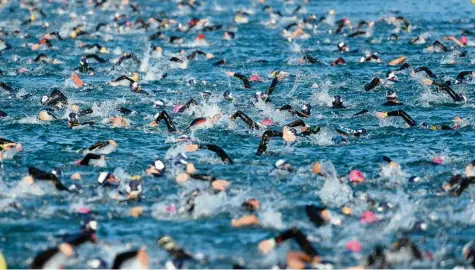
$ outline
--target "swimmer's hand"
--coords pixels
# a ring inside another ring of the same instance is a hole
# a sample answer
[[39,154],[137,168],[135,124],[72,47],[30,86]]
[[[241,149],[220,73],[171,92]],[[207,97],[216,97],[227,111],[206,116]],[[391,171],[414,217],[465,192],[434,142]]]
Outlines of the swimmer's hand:
[[149,123],[150,128],[151,127],[154,127],[158,126],[158,123],[155,121],[153,121]]
[[232,77],[233,77],[235,73],[230,71],[227,71],[225,72],[227,76]]
[[295,142],[296,140],[296,135],[292,132],[291,131],[289,128],[285,127],[283,129],[283,139],[287,142]]
[[259,243],[258,247],[263,254],[266,254],[270,252],[276,245],[276,241],[272,238],[270,239],[264,240]]
[[197,144],[190,144],[185,146],[184,145],[184,150],[187,152],[193,152],[198,150],[199,149],[199,145]]
[[238,227],[255,225],[259,225],[259,221],[255,215],[247,215],[240,218],[232,220],[231,225],[234,227]]
[[320,163],[314,163],[312,167],[312,173],[321,175],[321,167]]
[[425,85],[432,85],[433,83],[433,81],[429,79],[425,78],[424,77],[423,82]]
[[220,191],[224,191],[230,184],[228,181],[224,180],[216,180],[212,182],[211,183],[212,187],[216,190]]
[[176,182],[179,183],[184,183],[188,181],[189,179],[189,175],[186,173],[181,173],[177,175],[176,178]]
[[383,112],[376,112],[375,115],[377,118],[382,119],[387,117],[387,113]]
[[67,243],[63,243],[59,245],[58,248],[65,256],[69,257],[73,256],[74,252],[74,251],[73,247],[69,244]]
[[32,176],[28,175],[29,176],[25,176],[22,180],[22,182],[27,183],[25,184],[32,185],[34,182],[34,178]]

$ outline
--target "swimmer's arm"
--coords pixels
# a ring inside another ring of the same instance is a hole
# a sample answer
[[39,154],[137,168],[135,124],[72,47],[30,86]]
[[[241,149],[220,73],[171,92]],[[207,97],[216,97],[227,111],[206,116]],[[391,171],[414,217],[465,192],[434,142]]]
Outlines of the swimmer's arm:
[[304,127],[306,126],[304,121],[301,119],[297,120],[296,120],[290,123],[285,125],[285,126],[290,127],[298,127],[296,126]]
[[474,75],[474,71],[464,71],[462,72],[461,72],[458,74],[456,79],[458,80],[456,81],[462,81],[464,78],[465,77],[469,75],[475,76]]
[[268,130],[264,132],[262,136],[262,140],[261,141],[257,152],[256,155],[260,155],[266,151],[267,149],[267,145],[271,137],[281,137],[283,136],[283,132],[277,131]]
[[284,105],[280,108],[277,110],[282,111],[287,110],[289,112],[293,114],[297,113],[296,112],[292,106],[288,104]]
[[211,144],[199,144],[199,149],[205,149],[216,153],[225,163],[232,164],[233,162],[223,149],[215,145]]
[[389,116],[400,116],[406,123],[412,127],[416,125],[416,123],[405,111],[401,110],[396,110],[398,111],[384,112],[377,112],[376,115],[379,118],[385,118]]
[[250,128],[251,129],[259,129],[259,125],[249,117],[241,111],[236,111],[231,117],[232,120],[234,120],[238,117],[242,119]]
[[250,83],[247,77],[239,73],[233,73],[233,75],[232,76],[239,79],[243,82],[244,88],[251,88]]
[[432,78],[436,78],[436,75],[430,70],[425,66],[421,66],[423,67],[420,67],[414,70],[415,73],[417,73],[421,71],[424,71],[428,76]]
[[241,227],[246,226],[259,225],[259,221],[257,217],[254,215],[246,215],[237,219],[233,219],[230,224],[234,227]]
[[457,45],[461,47],[465,47],[465,45],[459,40],[455,37],[453,36],[448,36],[443,39],[448,40],[450,40],[457,44]]
[[178,112],[181,113],[188,109],[191,105],[197,105],[197,103],[194,99],[190,99],[185,105],[180,108]]
[[280,79],[279,80],[279,76],[275,76],[271,84],[268,89],[266,94],[267,94],[268,97],[272,94]]
[[369,91],[376,87],[377,86],[381,84],[381,80],[378,78],[374,78],[372,81],[364,86],[365,91]]
[[95,54],[87,54],[85,57],[88,59],[92,58],[99,62],[100,63],[105,63],[106,61],[106,60],[102,58]]
[[265,245],[269,244],[271,245],[271,249],[279,245],[283,242],[289,239],[295,239],[295,240],[302,250],[307,254],[311,256],[317,256],[318,254],[316,250],[312,247],[311,243],[307,240],[306,235],[303,234],[300,229],[294,228],[286,231],[282,233],[278,236],[270,239],[269,240],[265,240],[260,243],[260,249],[261,247],[263,242],[267,241],[267,244],[263,244]]

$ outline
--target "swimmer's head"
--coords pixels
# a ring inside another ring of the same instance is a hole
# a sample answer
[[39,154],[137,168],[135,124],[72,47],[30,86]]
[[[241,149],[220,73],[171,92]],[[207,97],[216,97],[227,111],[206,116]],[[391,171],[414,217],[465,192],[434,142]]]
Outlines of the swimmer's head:
[[83,66],[87,65],[87,61],[85,56],[82,56],[80,60],[80,65]]
[[131,91],[136,92],[141,92],[141,88],[142,89],[140,84],[138,82],[134,82],[131,87]]
[[225,91],[223,94],[224,99],[229,101],[233,100],[233,97],[231,92],[229,91]]
[[155,100],[153,107],[156,108],[162,108],[165,104],[166,103],[162,100],[157,100],[156,102]]
[[275,165],[276,169],[281,170],[288,171],[292,171],[292,169],[293,169],[291,165],[284,160],[283,159],[279,159],[281,160],[276,161]]
[[49,97],[45,95],[43,97],[42,95],[41,103],[44,104],[49,100]]
[[310,115],[311,113],[311,105],[309,104],[303,104],[301,108],[301,112],[307,115]]
[[399,80],[398,79],[393,71],[389,71],[388,73],[387,71],[387,80],[395,82]]
[[335,96],[334,97],[332,103],[332,104],[334,107],[338,106],[342,106],[343,104],[341,96],[337,95]]
[[387,93],[386,97],[387,101],[395,101],[397,100],[397,96],[395,91],[393,90],[388,90]]

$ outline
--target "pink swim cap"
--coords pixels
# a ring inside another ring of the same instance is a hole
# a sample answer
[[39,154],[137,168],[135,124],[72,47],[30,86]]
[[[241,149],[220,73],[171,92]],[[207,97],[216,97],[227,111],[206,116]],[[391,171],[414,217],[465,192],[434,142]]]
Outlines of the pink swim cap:
[[352,182],[356,183],[360,183],[364,182],[365,178],[362,172],[358,170],[352,170],[349,175],[349,181]]
[[346,249],[351,251],[354,252],[360,252],[362,249],[362,247],[360,243],[356,240],[349,240],[346,245]]
[[250,80],[254,82],[258,82],[263,80],[259,77],[259,75],[254,74],[250,76]]
[[263,125],[269,126],[272,126],[274,124],[272,120],[268,118],[263,119],[261,122]]
[[174,106],[173,111],[175,113],[176,113],[185,105],[176,105],[178,106]]
[[170,204],[172,205],[167,206],[166,211],[171,214],[175,214],[176,213],[176,209],[174,205],[175,204]]
[[88,214],[91,213],[90,209],[87,207],[81,207],[80,209],[79,207],[78,213],[84,214]]
[[465,36],[461,36],[461,37],[460,41],[465,45],[467,45],[468,41],[468,38]]
[[432,163],[435,165],[442,165],[443,163],[443,161],[441,157],[437,156],[432,159]]
[[365,211],[362,215],[360,219],[360,222],[363,224],[370,224],[376,221],[377,219],[374,213],[370,211]]

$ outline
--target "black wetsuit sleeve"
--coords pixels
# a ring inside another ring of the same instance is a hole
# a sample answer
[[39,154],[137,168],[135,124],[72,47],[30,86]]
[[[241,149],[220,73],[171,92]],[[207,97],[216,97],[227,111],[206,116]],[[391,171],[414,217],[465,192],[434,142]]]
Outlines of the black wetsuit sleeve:
[[372,81],[364,86],[365,91],[369,91],[376,87],[377,86],[381,84],[380,79],[378,78],[374,78]]
[[256,155],[262,155],[267,149],[267,145],[269,141],[272,137],[281,137],[283,136],[283,132],[279,131],[268,130],[263,133],[261,141],[257,151]]
[[44,251],[38,254],[33,260],[30,266],[31,269],[42,269],[44,266],[46,262],[47,262],[54,256],[59,253],[59,249],[60,248],[56,247]]
[[316,126],[311,126],[307,128],[308,129],[300,134],[303,136],[307,136],[318,133],[319,131],[320,133],[320,127]]
[[407,63],[405,63],[397,70],[400,71],[407,69],[411,69],[411,66]]
[[232,164],[233,162],[231,159],[223,149],[215,145],[211,144],[199,144],[199,149],[205,149],[216,153],[225,163]]
[[318,256],[318,252],[312,247],[311,243],[307,240],[306,235],[303,234],[300,229],[294,228],[286,231],[282,233],[278,236],[274,238],[276,242],[277,245],[289,239],[295,239],[295,240],[300,247],[306,254],[315,257],[313,256]]
[[279,107],[279,111],[283,111],[285,110],[293,114],[296,114],[296,112],[292,106],[288,104],[285,105],[283,105],[280,109]]
[[365,109],[363,110],[362,110],[359,112],[353,115],[356,116],[361,115],[369,112],[367,111],[369,110]]
[[101,156],[96,154],[89,153],[80,161],[79,165],[88,165],[90,160],[93,159],[100,159]]
[[442,84],[436,82],[432,82],[434,83],[432,84],[437,86],[439,90],[445,91],[453,100],[457,102],[464,101],[462,97],[455,92],[451,87],[444,83]]
[[84,115],[93,113],[93,109],[92,108],[88,108],[88,109],[83,110],[79,112],[78,111],[78,115],[79,117],[84,116]]
[[457,75],[456,79],[458,82],[462,82],[466,76],[474,74],[473,73],[473,71],[465,71],[461,72]]
[[0,82],[0,87],[7,91],[12,91],[12,88],[8,86],[8,85],[3,82]]
[[306,61],[313,64],[318,63],[318,60],[313,57],[309,55],[305,55],[304,57]]
[[301,119],[297,120],[296,120],[290,123],[285,125],[285,126],[290,127],[299,127],[297,126],[303,127],[305,126],[305,122]]
[[234,75],[233,76],[241,80],[242,80],[244,87],[245,88],[251,88],[250,83],[247,77],[239,73],[234,73]]
[[190,177],[193,179],[201,181],[207,181],[211,182],[217,179],[214,176],[206,174],[193,173],[195,174],[190,174]]
[[188,109],[191,105],[197,105],[197,102],[193,99],[191,99],[178,110],[179,113],[181,113]]
[[275,76],[270,86],[268,87],[267,94],[268,97],[272,94],[279,81],[279,80],[277,76]]
[[129,251],[121,253],[117,255],[116,256],[113,262],[111,269],[120,269],[122,264],[126,261],[135,258],[139,252],[136,250],[132,251]]
[[436,75],[430,70],[425,66],[421,67],[420,67],[414,70],[415,73],[417,73],[421,71],[423,71],[431,78],[436,78]]
[[349,37],[354,37],[365,34],[367,33],[364,31],[357,31],[355,32],[350,34]]
[[100,63],[105,63],[106,61],[106,60],[102,58],[95,54],[88,54],[84,56],[88,59],[92,58],[99,62]]
[[259,125],[245,114],[241,111],[237,111],[231,116],[234,120],[235,119],[238,117],[242,119],[251,129],[259,129]]
[[416,123],[405,111],[401,110],[399,110],[395,111],[387,112],[387,115],[390,116],[398,116],[402,117],[402,118],[406,123],[412,127],[416,125]]
[[158,125],[162,119],[165,121],[167,127],[169,132],[175,132],[176,130],[176,128],[172,121],[172,120],[168,114],[164,109],[155,120],[155,121]]
[[87,232],[83,232],[76,235],[67,241],[67,243],[75,247],[90,241],[91,242],[95,243],[96,240],[95,239],[94,233],[89,232],[85,231]]

